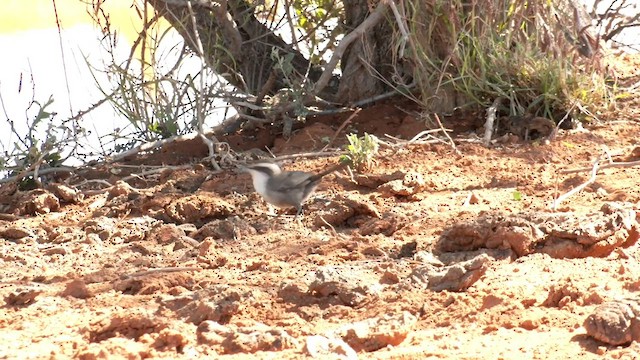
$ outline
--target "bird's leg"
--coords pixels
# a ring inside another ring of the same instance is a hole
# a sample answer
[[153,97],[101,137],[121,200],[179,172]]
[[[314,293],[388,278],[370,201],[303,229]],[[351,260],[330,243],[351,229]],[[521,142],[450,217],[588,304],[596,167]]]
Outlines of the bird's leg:
[[297,209],[296,216],[295,214],[294,221],[297,220],[298,216],[301,215],[303,208],[301,204]]

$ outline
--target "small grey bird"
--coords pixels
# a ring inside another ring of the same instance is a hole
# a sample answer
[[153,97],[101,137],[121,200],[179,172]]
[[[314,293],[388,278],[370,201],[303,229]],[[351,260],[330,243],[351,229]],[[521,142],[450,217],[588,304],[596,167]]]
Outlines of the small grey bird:
[[294,207],[297,209],[296,218],[301,213],[303,204],[311,195],[315,191],[323,177],[346,166],[346,163],[341,163],[331,167],[317,174],[299,171],[282,171],[280,167],[275,163],[271,162],[260,162],[240,167],[242,171],[251,173],[254,189],[269,203],[278,207]]

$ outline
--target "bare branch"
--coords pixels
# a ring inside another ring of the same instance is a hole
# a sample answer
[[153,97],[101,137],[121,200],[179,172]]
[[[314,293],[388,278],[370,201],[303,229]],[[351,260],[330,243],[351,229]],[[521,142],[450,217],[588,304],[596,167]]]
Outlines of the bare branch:
[[368,30],[382,20],[386,12],[388,5],[387,1],[381,1],[373,12],[355,29],[344,37],[335,50],[331,59],[328,63],[322,74],[316,83],[313,90],[313,95],[318,95],[327,85],[332,76],[333,71],[344,54],[349,45],[359,37],[364,35]]
[[593,166],[591,170],[591,177],[587,181],[580,185],[574,188],[570,191],[560,196],[553,201],[551,206],[553,210],[557,209],[558,205],[569,197],[579,192],[587,186],[594,182],[595,182],[596,176],[600,166],[599,167],[600,157],[594,161]]

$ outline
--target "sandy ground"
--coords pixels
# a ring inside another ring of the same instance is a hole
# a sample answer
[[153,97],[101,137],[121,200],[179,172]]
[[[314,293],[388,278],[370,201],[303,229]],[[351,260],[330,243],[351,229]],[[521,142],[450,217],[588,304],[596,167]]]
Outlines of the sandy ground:
[[[314,197],[307,202],[303,217],[295,221],[288,211],[275,218],[252,187],[249,175],[238,173],[229,165],[216,174],[204,163],[184,161],[207,153],[203,146],[190,141],[116,164],[84,169],[41,190],[17,191],[14,183],[0,186],[0,358],[186,358],[261,359],[333,358],[392,359],[640,359],[633,302],[640,298],[640,253],[637,242],[640,167],[602,168],[593,182],[552,209],[554,199],[589,180],[594,161],[640,161],[636,101],[620,102],[605,123],[596,123],[577,130],[560,130],[553,141],[528,141],[505,135],[488,148],[479,143],[474,132],[480,118],[451,116],[443,120],[453,131],[455,150],[449,143],[404,143],[383,147],[373,167],[362,174],[339,172],[326,176]],[[318,151],[334,136],[345,115],[310,120],[287,141],[258,128],[229,138],[231,146],[248,148],[272,145],[276,154]],[[407,139],[429,126],[412,115],[410,103],[391,101],[363,110],[346,129],[371,132],[392,143],[384,134]],[[588,317],[609,301],[627,301],[631,309],[618,323],[602,321],[593,338],[584,326]],[[337,156],[300,159],[282,164],[288,170],[320,171],[337,161]],[[562,170],[585,169],[571,174]]]

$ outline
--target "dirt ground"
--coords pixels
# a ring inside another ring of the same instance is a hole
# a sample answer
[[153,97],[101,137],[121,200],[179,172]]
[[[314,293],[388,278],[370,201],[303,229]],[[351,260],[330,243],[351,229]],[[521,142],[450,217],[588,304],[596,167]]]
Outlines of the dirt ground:
[[[250,176],[226,165],[219,173],[201,160],[207,149],[196,141],[174,144],[157,153],[142,155],[118,163],[82,169],[70,177],[50,182],[44,190],[18,191],[13,183],[0,186],[0,358],[105,358],[343,359],[640,359],[640,326],[635,318],[640,297],[640,253],[637,241],[640,167],[603,167],[589,185],[551,208],[555,199],[589,180],[595,159],[600,163],[640,161],[638,100],[627,99],[595,122],[580,129],[560,130],[553,140],[525,140],[515,136],[500,136],[488,149],[478,141],[484,114],[456,114],[443,118],[444,126],[451,129],[455,147],[445,141],[405,141],[434,125],[416,115],[413,104],[395,99],[364,109],[345,129],[373,133],[386,142],[372,168],[360,174],[342,171],[326,176],[315,195],[305,205],[304,216],[296,221],[288,210],[276,217],[252,188]],[[276,155],[320,151],[349,114],[310,119],[286,141],[259,128],[225,138],[235,150],[270,147]],[[338,160],[336,156],[312,156],[282,163],[287,170],[320,171]],[[342,146],[343,132],[330,147]]]

